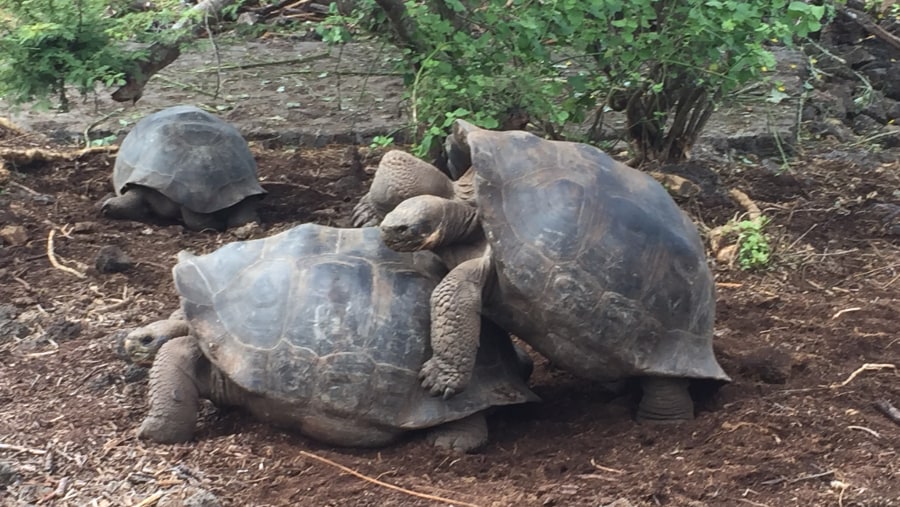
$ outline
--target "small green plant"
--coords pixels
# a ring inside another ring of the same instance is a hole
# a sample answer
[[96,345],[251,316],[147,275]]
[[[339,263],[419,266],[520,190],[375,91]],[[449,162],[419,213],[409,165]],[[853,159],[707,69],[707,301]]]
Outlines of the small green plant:
[[767,217],[763,216],[759,216],[753,219],[737,222],[736,227],[738,231],[738,260],[743,270],[759,269],[767,267],[771,260],[771,253],[768,235],[765,233],[764,228],[769,221]]
[[394,143],[394,138],[391,136],[376,135],[373,139],[370,145],[370,149],[386,148]]
[[96,139],[92,139],[90,142],[90,146],[94,147],[101,146],[108,146],[114,144],[117,139],[117,136],[113,134],[108,136]]

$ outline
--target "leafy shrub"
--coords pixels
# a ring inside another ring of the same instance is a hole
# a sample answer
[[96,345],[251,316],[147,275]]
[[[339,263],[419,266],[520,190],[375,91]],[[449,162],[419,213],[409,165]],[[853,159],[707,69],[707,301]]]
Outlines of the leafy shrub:
[[83,95],[92,92],[97,83],[107,86],[121,85],[124,74],[138,59],[146,57],[146,52],[126,50],[119,42],[127,40],[136,41],[166,40],[179,36],[175,32],[155,30],[156,25],[176,19],[179,0],[159,0],[155,3],[160,10],[155,12],[127,12],[127,0],[0,0],[0,97],[15,105],[37,99],[45,106],[49,97],[57,97],[60,110],[68,108],[67,85],[73,86]]
[[[775,64],[767,44],[786,43],[820,29],[827,7],[799,1],[777,0],[633,0],[555,0],[547,3],[528,0],[360,0],[355,15],[325,21],[332,28],[356,19],[353,30],[372,31],[403,50],[403,64],[412,119],[418,129],[419,154],[427,152],[455,118],[465,118],[485,128],[516,127],[508,121],[522,111],[550,137],[558,137],[573,124],[593,120],[586,141],[595,141],[606,107],[626,111],[630,135],[643,157],[673,161],[685,156],[721,97]],[[360,23],[375,11],[390,20],[390,25]]]

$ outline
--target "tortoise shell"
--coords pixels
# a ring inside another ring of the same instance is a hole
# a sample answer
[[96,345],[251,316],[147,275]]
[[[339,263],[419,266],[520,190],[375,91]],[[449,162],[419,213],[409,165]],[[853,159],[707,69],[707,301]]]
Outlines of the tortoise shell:
[[175,285],[182,298],[182,307],[204,354],[227,378],[251,394],[265,399],[263,418],[287,424],[322,440],[335,441],[335,432],[364,432],[366,428],[424,428],[465,417],[492,406],[520,403],[537,399],[526,386],[510,338],[504,333],[484,332],[471,388],[450,400],[432,397],[420,386],[417,376],[422,363],[431,355],[429,295],[446,271],[431,252],[398,253],[382,244],[378,228],[340,229],[307,223],[268,238],[230,243],[203,257],[182,253],[174,270]]
[[468,146],[475,175],[475,192],[478,209],[498,278],[497,294],[488,304],[486,312],[509,331],[517,334],[558,365],[584,377],[603,380],[643,375],[728,379],[714,357],[712,343],[715,312],[715,284],[697,228],[653,177],[615,161],[598,149],[585,144],[546,140],[522,131],[494,132],[458,122],[454,133]]
[[242,201],[247,197],[267,193],[258,183],[256,162],[246,142],[237,129],[215,116],[193,106],[175,106],[157,112],[141,119],[123,140],[114,167],[113,182],[116,193],[120,196],[130,185],[139,185],[154,189],[180,205],[198,213],[210,213],[227,208]]

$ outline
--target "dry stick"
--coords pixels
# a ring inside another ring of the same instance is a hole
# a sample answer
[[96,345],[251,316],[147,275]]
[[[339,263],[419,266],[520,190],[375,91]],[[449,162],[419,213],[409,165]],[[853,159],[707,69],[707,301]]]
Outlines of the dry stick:
[[106,146],[94,146],[76,150],[60,151],[47,150],[39,148],[18,149],[10,148],[0,148],[0,158],[12,163],[21,165],[39,162],[45,162],[61,160],[70,160],[79,158],[89,154],[100,152],[113,152],[118,149],[118,145],[110,145]]
[[896,369],[896,365],[884,363],[866,363],[850,374],[848,378],[841,383],[833,384],[829,387],[834,388],[846,386],[848,384],[857,376],[864,371],[874,371],[886,369]]
[[851,312],[855,312],[864,309],[860,307],[853,307],[851,308],[846,308],[839,311],[834,314],[831,318],[831,320],[835,320],[836,319],[840,316],[845,313]]
[[854,21],[871,34],[900,51],[900,38],[894,35],[874,22],[865,12],[860,11],[850,8],[842,7],[838,7],[837,10]]
[[867,433],[880,440],[881,435],[877,432],[869,428],[861,426],[855,425],[850,425],[846,428],[853,430],[862,431]]
[[81,278],[85,278],[86,275],[72,268],[63,265],[58,261],[53,248],[53,240],[55,233],[55,229],[51,229],[48,235],[47,244],[47,255],[50,262],[53,267]]
[[0,451],[7,450],[17,452],[26,452],[32,454],[39,455],[43,455],[47,453],[47,451],[42,449],[33,448],[16,445],[12,444],[8,444],[0,443]]
[[321,53],[307,57],[254,63],[225,65],[220,67],[204,68],[197,69],[192,72],[197,73],[201,73],[236,69],[240,70],[270,66],[287,65],[291,65],[307,63],[322,59],[326,59],[332,56],[328,53]]
[[729,195],[743,207],[747,212],[749,220],[754,220],[760,216],[761,214],[760,208],[751,200],[747,194],[737,189],[729,189]]
[[217,100],[219,94],[221,90],[221,57],[219,48],[209,24],[209,13],[204,14],[204,22],[210,42],[214,51],[216,62],[216,79],[215,90],[213,94],[213,100]]
[[8,118],[0,117],[0,128],[7,130],[19,135],[22,135],[26,133],[25,130],[20,127],[14,123]]
[[146,498],[133,506],[134,507],[148,507],[155,504],[163,497],[164,493],[162,492],[157,492],[150,496]]
[[370,477],[323,457],[301,450],[300,454],[337,468],[344,472],[371,483],[416,497],[445,503],[459,506],[472,507],[480,507],[474,504],[459,501],[441,497],[417,492],[384,482],[374,478]]
[[900,425],[900,409],[894,406],[887,400],[881,400],[874,404],[875,408],[896,424]]

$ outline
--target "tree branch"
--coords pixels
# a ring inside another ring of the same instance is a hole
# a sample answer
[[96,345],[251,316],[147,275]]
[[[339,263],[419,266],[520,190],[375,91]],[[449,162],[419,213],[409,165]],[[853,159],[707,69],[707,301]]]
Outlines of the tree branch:
[[190,28],[186,33],[178,37],[174,42],[166,43],[157,42],[150,45],[148,58],[140,63],[125,76],[126,83],[112,94],[112,99],[121,102],[131,101],[135,103],[140,98],[147,83],[151,77],[176,60],[180,55],[180,45],[193,40],[198,37],[205,23],[194,23],[198,19],[204,20],[211,16],[216,16],[226,7],[233,4],[235,0],[202,0],[185,13],[181,20],[171,27],[171,30],[180,30]]

